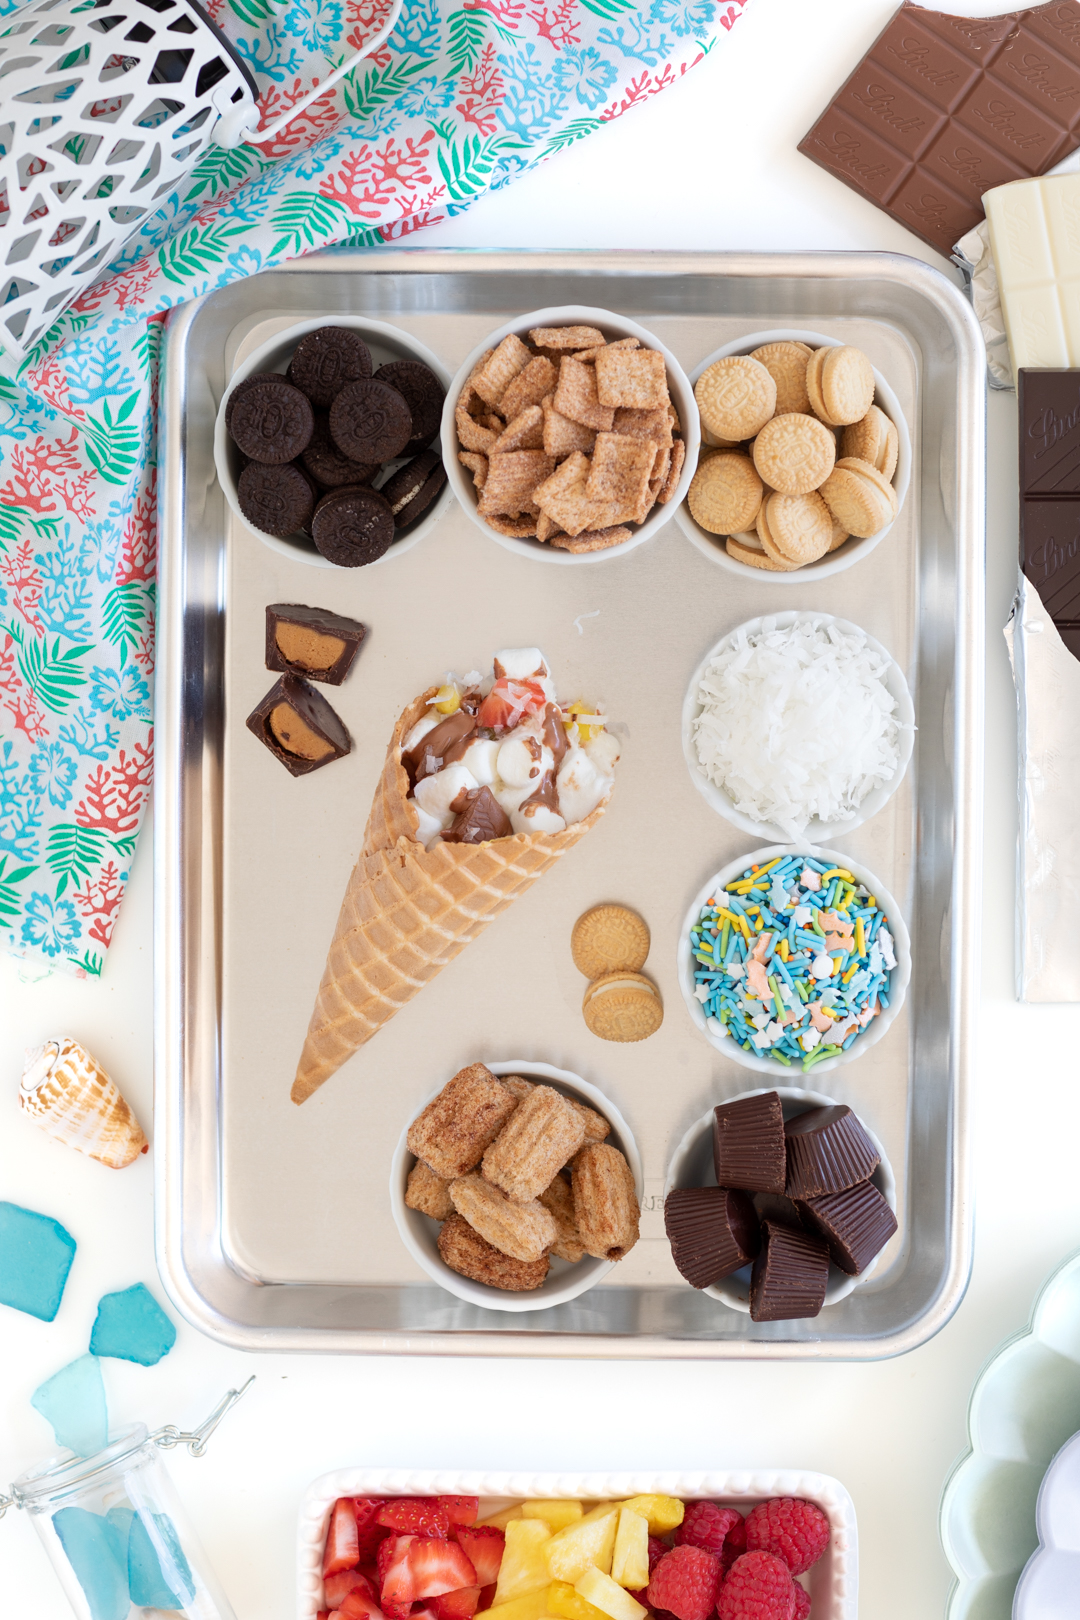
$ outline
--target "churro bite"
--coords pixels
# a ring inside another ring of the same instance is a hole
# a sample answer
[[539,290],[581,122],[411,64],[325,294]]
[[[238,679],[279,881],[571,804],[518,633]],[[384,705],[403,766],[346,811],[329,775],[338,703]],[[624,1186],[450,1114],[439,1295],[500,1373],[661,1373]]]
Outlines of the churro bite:
[[573,1162],[572,1173],[575,1219],[585,1252],[597,1258],[616,1260],[623,1258],[638,1241],[640,1210],[630,1166],[622,1153],[607,1143],[585,1145]]
[[560,1168],[570,1160],[585,1141],[584,1121],[559,1093],[547,1086],[537,1085],[519,1105],[503,1129],[484,1154],[482,1164],[484,1177],[512,1198],[523,1201],[538,1198]]
[[502,1253],[481,1237],[461,1215],[454,1214],[443,1225],[438,1238],[438,1252],[448,1267],[460,1275],[495,1288],[513,1292],[527,1291],[540,1287],[547,1277],[549,1262],[546,1255],[532,1262],[523,1262]]
[[473,1170],[517,1107],[517,1101],[480,1062],[459,1071],[411,1125],[408,1135],[408,1146],[436,1175],[446,1181],[453,1181]]

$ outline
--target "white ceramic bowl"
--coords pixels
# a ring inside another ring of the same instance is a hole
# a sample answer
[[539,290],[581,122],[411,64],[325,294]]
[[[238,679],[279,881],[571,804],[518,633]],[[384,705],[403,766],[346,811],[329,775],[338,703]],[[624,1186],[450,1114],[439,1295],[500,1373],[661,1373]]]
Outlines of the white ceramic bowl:
[[[787,838],[786,830],[769,821],[756,821],[736,808],[728,793],[709,779],[700,766],[692,728],[702,708],[698,698],[699,685],[710,663],[741,630],[752,634],[768,623],[785,630],[801,619],[835,625],[843,632],[867,633],[852,622],[824,613],[808,613],[792,610],[748,620],[714,645],[696,669],[687,689],[682,712],[682,739],[684,756],[692,781],[714,810],[739,829],[755,837]],[[880,811],[899,786],[907,770],[913,750],[915,731],[914,707],[904,673],[883,646],[867,634],[868,645],[889,662],[884,684],[897,705],[899,760],[892,780],[866,794],[858,813],[848,818],[826,822],[813,817],[802,835],[811,842],[826,841],[849,833]]]
[[1013,1620],[1071,1620],[1080,1610],[1080,1436],[1076,1434],[1057,1453],[1042,1482],[1037,1503],[1036,1518],[1040,1544],[1022,1573],[1014,1595]]
[[903,1006],[911,973],[910,935],[897,902],[869,869],[850,857],[832,850],[802,845],[775,845],[741,856],[714,875],[698,892],[684,916],[677,947],[678,978],[684,1001],[695,1025],[709,1043],[737,1063],[778,1080],[797,1078],[801,1071],[792,1065],[789,1069],[772,1058],[745,1051],[731,1036],[718,1037],[709,1027],[702,1005],[695,996],[695,962],[690,943],[690,931],[707,899],[751,867],[787,855],[809,855],[816,860],[830,862],[851,872],[858,882],[866,886],[888,918],[888,926],[893,938],[897,965],[891,972],[889,987],[890,1004],[867,1027],[849,1049],[815,1064],[811,1071],[815,1077],[863,1055],[882,1039]]
[[[214,432],[214,456],[218,478],[232,512],[247,531],[283,556],[322,568],[337,567],[319,552],[310,538],[299,531],[287,537],[270,536],[249,523],[239,508],[237,485],[242,457],[225,428],[225,411],[232,389],[247,376],[259,372],[285,373],[298,342],[306,334],[331,325],[358,331],[371,351],[373,369],[396,360],[416,360],[431,368],[446,389],[451,375],[441,360],[413,336],[391,325],[371,319],[337,314],[300,322],[284,330],[255,350],[229,377],[219,408]],[[430,531],[450,505],[453,497],[449,481],[425,516],[371,566],[377,566],[409,551]],[[401,457],[390,463],[379,477],[381,482],[410,457]]]
[[[694,519],[684,500],[678,508],[676,519],[681,529],[702,553],[730,573],[765,585],[804,584],[840,573],[867,556],[891,532],[892,522],[867,539],[850,539],[838,550],[813,563],[789,572],[775,572],[740,563],[726,552],[725,537],[711,534]],[[798,340],[814,348],[839,346],[836,337],[806,330],[785,328],[765,331],[740,338],[718,349],[705,358],[693,373],[692,381],[695,385],[702,374],[719,359],[734,355],[747,355],[769,343]],[[899,444],[897,467],[892,482],[902,509],[910,485],[912,454],[909,430],[895,393],[875,367],[875,404],[890,417],[897,429]]]
[[[691,383],[674,355],[652,332],[625,317],[605,310],[582,306],[557,306],[518,316],[488,335],[468,356],[450,384],[442,418],[442,451],[449,482],[462,507],[486,536],[521,556],[561,565],[591,564],[622,556],[648,540],[676,514],[683,502],[697,464],[700,440],[698,412]],[[655,508],[625,543],[601,551],[575,554],[550,547],[533,539],[519,539],[498,534],[477,512],[478,497],[470,472],[458,461],[459,446],[455,422],[456,403],[465,382],[481,355],[512,333],[524,338],[530,328],[585,324],[599,328],[607,339],[635,336],[642,345],[664,353],[669,391],[681,422],[686,454],[682,473],[672,500]]]
[[[402,1239],[413,1258],[437,1284],[467,1302],[489,1309],[518,1312],[541,1310],[570,1301],[588,1290],[610,1271],[615,1263],[586,1256],[575,1265],[553,1256],[547,1278],[539,1289],[517,1293],[490,1287],[459,1275],[446,1265],[437,1251],[439,1223],[404,1204],[407,1178],[416,1161],[406,1142],[411,1119],[403,1130],[391,1163],[390,1193],[393,1216]],[[541,1082],[575,1097],[602,1114],[612,1127],[608,1142],[622,1151],[631,1167],[639,1202],[643,1194],[642,1166],[636,1143],[621,1113],[603,1093],[577,1075],[530,1059],[486,1064],[495,1076],[514,1075]],[[440,1093],[440,1087],[425,1100],[424,1106]]]
[[[711,1108],[686,1133],[672,1155],[664,1187],[664,1199],[674,1189],[717,1186],[713,1158],[713,1132],[714,1112]],[[784,1122],[814,1108],[836,1105],[836,1099],[810,1090],[776,1086],[740,1093],[723,1101],[728,1103],[774,1091],[781,1097]],[[751,1266],[747,1266],[700,1291],[732,1308],[748,1314]],[[823,1308],[839,1302],[868,1280],[878,1264],[879,1254],[859,1276],[850,1276],[830,1261],[829,1277]],[[896,1203],[895,1177],[877,1135],[859,1119],[882,1159],[871,1179],[895,1213]]]

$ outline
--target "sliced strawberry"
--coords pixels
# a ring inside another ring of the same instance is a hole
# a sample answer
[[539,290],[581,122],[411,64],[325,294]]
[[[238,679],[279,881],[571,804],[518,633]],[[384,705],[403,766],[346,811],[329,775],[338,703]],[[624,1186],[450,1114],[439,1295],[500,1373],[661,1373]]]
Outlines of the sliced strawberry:
[[535,680],[503,676],[497,680],[491,691],[483,701],[477,714],[477,723],[481,728],[512,729],[527,716],[543,709],[548,701],[542,686]]
[[[496,1583],[505,1547],[505,1537],[502,1531],[493,1527],[460,1526],[455,1528],[454,1535],[475,1569],[477,1583],[482,1587]],[[490,1606],[487,1602],[481,1601],[481,1609]]]
[[341,1603],[339,1612],[343,1620],[384,1620],[378,1604],[373,1595],[360,1587],[356,1587],[347,1594]]
[[413,1600],[421,1600],[439,1596],[466,1586],[478,1585],[474,1567],[460,1545],[447,1540],[431,1538],[413,1537],[408,1552],[408,1561],[413,1580]]
[[340,1607],[345,1597],[355,1588],[363,1589],[373,1600],[376,1592],[367,1577],[358,1570],[352,1569],[324,1577],[324,1597],[330,1608],[335,1609]]
[[417,1538],[411,1535],[388,1537],[379,1547],[378,1566],[380,1581],[380,1605],[386,1620],[405,1620],[417,1595],[409,1557],[410,1551]]
[[437,1502],[446,1515],[451,1526],[472,1526],[477,1518],[479,1509],[479,1498],[475,1496],[438,1496]]
[[331,1512],[324,1551],[322,1572],[324,1576],[355,1567],[359,1561],[357,1523],[352,1498],[341,1498],[336,1501]]
[[480,1587],[466,1587],[435,1597],[431,1602],[438,1620],[471,1620],[478,1608],[480,1597]]
[[409,1498],[404,1497],[387,1500],[376,1515],[376,1523],[400,1533],[416,1534],[427,1537],[444,1538],[448,1535],[450,1521],[438,1498]]
[[497,1587],[497,1583],[492,1583],[482,1587],[480,1594],[479,1612],[486,1611],[494,1606]]
[[317,1615],[316,1620],[334,1620],[334,1617],[330,1613],[330,1611],[324,1610],[320,1610]]

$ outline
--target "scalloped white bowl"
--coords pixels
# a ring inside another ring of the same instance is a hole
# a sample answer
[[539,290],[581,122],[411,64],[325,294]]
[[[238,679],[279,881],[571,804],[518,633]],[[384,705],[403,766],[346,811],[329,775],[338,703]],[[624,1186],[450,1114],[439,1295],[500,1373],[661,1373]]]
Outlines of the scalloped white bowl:
[[[891,531],[896,518],[870,538],[849,540],[837,551],[794,571],[773,572],[741,563],[727,553],[723,537],[711,534],[699,525],[683,500],[675,514],[678,525],[699,551],[727,572],[767,586],[803,584],[837,575],[870,554]],[[896,395],[882,374],[874,367],[875,402],[896,425],[899,442],[897,467],[892,481],[899,501],[897,517],[909,490],[912,464],[912,453],[909,429]],[[768,343],[799,340],[814,348],[839,346],[837,338],[808,330],[782,328],[747,335],[717,349],[703,360],[693,373],[691,381],[695,385],[706,369],[720,359],[731,355],[748,354]]]
[[478,1495],[483,1518],[522,1498],[580,1499],[593,1502],[625,1500],[637,1494],[652,1493],[717,1502],[743,1510],[774,1496],[800,1497],[815,1502],[830,1519],[830,1547],[801,1583],[810,1589],[813,1620],[858,1620],[858,1551],[856,1514],[849,1493],[837,1479],[812,1471],[767,1469],[699,1472],[567,1473],[351,1468],[322,1475],[309,1486],[299,1511],[297,1561],[297,1620],[314,1620],[322,1603],[322,1551],[331,1507],[339,1496],[391,1497],[441,1494]]
[[[716,1185],[713,1157],[713,1131],[714,1113],[711,1109],[690,1127],[672,1155],[663,1191],[664,1200],[673,1189]],[[836,1099],[815,1091],[777,1085],[755,1089],[720,1099],[725,1104],[774,1090],[781,1098],[784,1122],[813,1108],[838,1105]],[[747,1267],[699,1291],[732,1308],[748,1314],[751,1267]],[[831,1263],[823,1309],[844,1299],[870,1278],[878,1263],[879,1254],[859,1276],[850,1276]],[[880,1162],[871,1179],[895,1213],[896,1205],[895,1178],[881,1141],[860,1116],[860,1122],[880,1155]]]
[[1080,1434],[1076,1434],[1056,1455],[1045,1475],[1039,1494],[1036,1511],[1039,1546],[1022,1573],[1015,1593],[1013,1609],[1014,1620],[1072,1620],[1080,1610]]
[[741,1065],[781,1081],[798,1077],[803,1071],[744,1050],[731,1036],[719,1037],[710,1030],[702,1006],[695,996],[695,961],[690,944],[690,929],[708,898],[755,863],[759,865],[784,855],[809,855],[817,861],[828,861],[851,872],[883,906],[894,942],[897,967],[892,971],[889,986],[890,1004],[869,1025],[847,1051],[818,1062],[810,1071],[815,1077],[862,1056],[883,1038],[904,1004],[911,973],[910,935],[898,904],[873,873],[861,863],[834,850],[800,844],[786,844],[755,850],[729,863],[704,884],[686,911],[677,944],[677,972],[683,998],[694,1024],[712,1046]]
[[[568,1302],[594,1286],[613,1269],[614,1262],[587,1256],[575,1264],[553,1256],[547,1278],[539,1288],[521,1293],[497,1289],[459,1275],[444,1263],[438,1250],[439,1223],[404,1204],[408,1175],[417,1161],[406,1141],[412,1118],[403,1129],[391,1163],[390,1190],[392,1213],[403,1242],[416,1262],[444,1289],[473,1305],[508,1312],[537,1311]],[[577,1075],[533,1060],[515,1060],[486,1064],[494,1075],[516,1075],[543,1082],[571,1094],[601,1113],[612,1127],[608,1141],[623,1152],[632,1171],[639,1203],[643,1195],[643,1173],[637,1145],[623,1115],[603,1092]],[[439,1086],[424,1100],[424,1107],[443,1089]]]
[[[417,360],[430,368],[448,389],[451,374],[441,360],[414,336],[387,323],[363,317],[336,314],[295,323],[275,335],[252,352],[230,375],[220,403],[214,430],[214,458],[218,478],[231,511],[243,528],[271,549],[295,561],[326,569],[338,567],[319,552],[309,537],[299,532],[285,537],[268,535],[249,522],[239,508],[237,485],[241,456],[225,427],[225,412],[230,394],[239,382],[255,372],[280,372],[283,376],[299,339],[309,333],[331,325],[358,331],[371,351],[373,369],[396,360]],[[449,480],[426,515],[399,541],[395,541],[383,556],[365,567],[374,567],[405,554],[427,535],[452,503],[453,495]],[[410,457],[400,457],[386,465],[388,471],[404,464]]]
[[804,835],[811,842],[832,840],[854,830],[882,809],[904,778],[912,756],[916,726],[913,701],[902,669],[880,643],[851,621],[823,612],[788,610],[747,620],[719,640],[701,660],[688,685],[682,708],[682,742],[684,757],[693,783],[713,809],[733,825],[753,837],[786,838],[785,830],[770,821],[756,821],[737,809],[729,794],[706,776],[699,762],[693,731],[694,723],[703,708],[698,697],[699,686],[710,663],[740,630],[753,634],[768,621],[785,630],[802,619],[834,623],[841,631],[862,633],[871,648],[889,662],[884,685],[896,702],[899,733],[897,767],[892,780],[868,792],[855,816],[827,822],[812,817]]

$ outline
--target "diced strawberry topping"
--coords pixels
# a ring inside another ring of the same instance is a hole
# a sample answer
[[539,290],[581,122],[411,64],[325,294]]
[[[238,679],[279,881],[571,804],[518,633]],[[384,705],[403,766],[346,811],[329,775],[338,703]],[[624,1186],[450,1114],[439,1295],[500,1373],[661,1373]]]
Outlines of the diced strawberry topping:
[[477,714],[477,723],[481,728],[510,729],[516,726],[528,715],[541,711],[548,701],[542,686],[535,680],[504,676],[497,680],[491,691],[483,701]]
[[333,1620],[329,1610],[320,1610],[317,1615],[316,1620]]
[[374,1600],[375,1592],[369,1580],[358,1570],[353,1569],[330,1575],[324,1578],[324,1598],[331,1609],[339,1608],[347,1595],[355,1588],[363,1590]]
[[389,1536],[379,1547],[378,1566],[380,1586],[380,1607],[387,1620],[405,1620],[417,1595],[409,1560],[410,1549],[417,1538],[411,1535]]
[[322,1572],[324,1576],[355,1567],[359,1561],[357,1522],[352,1498],[341,1498],[336,1501],[331,1512],[324,1551]]
[[357,1586],[347,1594],[341,1603],[338,1611],[342,1620],[382,1620],[382,1614],[375,1597],[363,1588]]
[[432,1538],[413,1537],[408,1552],[408,1561],[414,1584],[413,1601],[421,1600],[456,1591],[460,1588],[479,1585],[474,1567],[460,1545],[455,1542]]
[[[482,1588],[496,1582],[501,1564],[505,1547],[505,1537],[502,1531],[494,1527],[462,1527],[455,1528],[454,1535],[475,1569],[477,1581]],[[483,1598],[480,1607],[485,1608],[490,1606]]]
[[444,1496],[436,1498],[440,1507],[445,1513],[451,1526],[470,1526],[474,1524],[479,1510],[479,1498],[475,1496]]
[[471,1620],[478,1608],[480,1597],[480,1587],[466,1587],[435,1597],[431,1605],[439,1620]]
[[493,1582],[482,1587],[480,1593],[479,1612],[486,1611],[495,1606],[495,1598],[497,1587],[497,1583]]
[[445,1539],[449,1532],[450,1520],[439,1498],[413,1498],[401,1497],[385,1501],[376,1515],[376,1523],[397,1532]]

